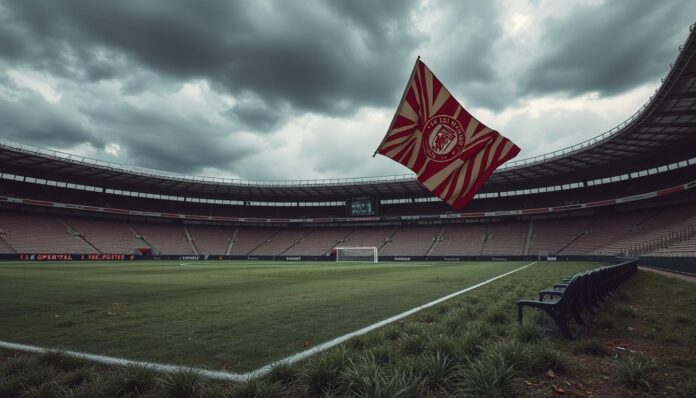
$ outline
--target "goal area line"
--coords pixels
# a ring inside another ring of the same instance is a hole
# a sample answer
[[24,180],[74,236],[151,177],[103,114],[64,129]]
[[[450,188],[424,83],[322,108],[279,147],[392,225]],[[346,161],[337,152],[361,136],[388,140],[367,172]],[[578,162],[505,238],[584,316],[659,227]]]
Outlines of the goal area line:
[[[215,380],[235,382],[246,382],[266,375],[275,367],[282,364],[290,364],[295,363],[345,342],[354,337],[362,335],[423,310],[490,283],[494,281],[529,267],[539,262],[535,261],[510,271],[416,307],[349,333],[325,342],[306,350],[301,351],[248,372],[238,373],[212,370],[203,368],[144,361],[66,350],[59,351],[87,361],[108,365],[127,366],[140,366],[164,373],[173,373],[181,371],[194,371],[207,378]],[[57,349],[24,344],[0,341],[0,347],[17,351],[37,353],[46,353]]]

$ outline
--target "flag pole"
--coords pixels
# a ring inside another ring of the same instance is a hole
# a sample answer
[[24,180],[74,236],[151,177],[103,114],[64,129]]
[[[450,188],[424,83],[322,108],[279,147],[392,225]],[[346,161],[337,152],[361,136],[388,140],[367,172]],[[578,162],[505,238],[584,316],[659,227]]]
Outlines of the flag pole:
[[394,124],[401,108],[405,100],[410,84],[413,79],[416,72],[417,66],[421,56],[418,55],[416,60],[412,71],[410,76],[408,80],[401,99],[393,117],[392,121],[389,126],[388,130],[383,139],[375,151],[372,156],[374,158],[380,149],[387,139],[389,135],[389,131]]

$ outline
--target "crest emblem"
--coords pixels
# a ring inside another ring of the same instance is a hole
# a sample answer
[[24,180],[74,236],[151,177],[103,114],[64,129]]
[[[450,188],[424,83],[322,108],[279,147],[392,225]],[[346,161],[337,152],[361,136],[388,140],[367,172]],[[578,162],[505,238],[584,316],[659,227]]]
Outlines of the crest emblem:
[[427,121],[424,127],[424,136],[423,144],[428,157],[436,161],[448,161],[458,156],[464,147],[464,132],[462,127],[458,120],[448,116],[437,116]]

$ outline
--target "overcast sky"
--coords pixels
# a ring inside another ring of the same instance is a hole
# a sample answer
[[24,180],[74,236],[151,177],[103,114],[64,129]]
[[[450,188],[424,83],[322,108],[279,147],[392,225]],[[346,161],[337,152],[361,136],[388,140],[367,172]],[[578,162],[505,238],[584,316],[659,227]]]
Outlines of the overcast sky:
[[522,147],[519,159],[559,149],[598,135],[629,117],[655,92],[696,19],[695,0],[652,0],[562,1],[556,0],[438,1],[311,1],[307,0],[189,1],[0,0],[0,138],[125,164],[181,173],[251,179],[313,179],[404,174],[410,171],[394,161],[372,155],[387,129],[418,54],[469,112]]

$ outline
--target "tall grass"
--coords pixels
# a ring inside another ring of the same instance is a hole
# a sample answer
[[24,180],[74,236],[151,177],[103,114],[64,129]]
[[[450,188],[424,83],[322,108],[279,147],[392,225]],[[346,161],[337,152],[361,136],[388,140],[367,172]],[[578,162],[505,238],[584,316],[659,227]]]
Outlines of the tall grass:
[[507,363],[502,355],[488,355],[469,363],[458,375],[459,380],[455,388],[455,393],[465,397],[496,398],[514,397],[516,392],[514,386],[518,379],[518,372],[514,370],[514,365]]
[[370,356],[365,356],[351,362],[341,373],[338,379],[341,387],[341,392],[347,396],[359,398],[369,398],[416,397],[423,395],[424,387],[423,378],[410,370],[394,370],[383,367]]
[[631,389],[644,390],[651,391],[655,384],[654,375],[659,369],[658,365],[651,359],[640,355],[631,356],[620,358],[614,361],[615,368],[617,377],[621,384]]
[[200,374],[193,369],[189,369],[168,374],[159,379],[161,387],[166,396],[172,398],[194,398],[199,397],[203,394],[202,380]]

